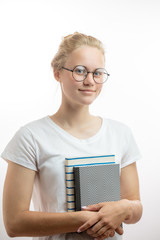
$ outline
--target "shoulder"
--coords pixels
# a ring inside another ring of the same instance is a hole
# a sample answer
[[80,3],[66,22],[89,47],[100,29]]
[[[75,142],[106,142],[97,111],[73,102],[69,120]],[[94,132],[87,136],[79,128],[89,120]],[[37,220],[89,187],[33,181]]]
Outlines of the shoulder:
[[104,121],[106,125],[107,133],[109,136],[109,137],[116,148],[117,150],[118,148],[118,154],[121,153],[121,167],[124,167],[140,159],[141,157],[140,151],[138,147],[132,132],[131,128],[127,125],[121,122],[109,119],[104,119]]
[[22,126],[22,128],[27,128],[25,129],[31,130],[41,128],[46,127],[48,119],[48,116],[45,116],[45,117],[32,121]]
[[127,125],[126,124],[119,121],[106,118],[104,118],[104,124],[106,131],[107,135],[112,139],[114,139],[119,142],[119,144],[128,142],[132,137],[133,139],[133,134],[131,128]]
[[11,140],[12,144],[16,144],[18,142],[24,142],[24,144],[34,143],[35,138],[37,138],[37,136],[41,136],[41,132],[45,132],[45,129],[47,129],[47,117],[43,117],[45,118],[38,119],[28,123],[20,127],[15,133]]
[[116,133],[121,133],[130,132],[131,130],[129,126],[124,123],[123,123],[119,121],[107,118],[103,118],[104,123],[107,128],[111,131],[118,132]]
[[22,126],[21,127],[18,132],[22,134],[34,135],[41,134],[43,132],[47,131],[47,129],[51,126],[48,123],[48,116],[45,116],[45,117],[32,121]]

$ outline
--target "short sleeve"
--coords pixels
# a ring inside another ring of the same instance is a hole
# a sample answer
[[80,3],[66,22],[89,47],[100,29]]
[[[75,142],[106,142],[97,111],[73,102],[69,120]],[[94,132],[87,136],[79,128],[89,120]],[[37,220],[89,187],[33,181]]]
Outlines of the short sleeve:
[[124,153],[122,158],[121,165],[122,168],[132,163],[137,161],[141,158],[141,154],[138,146],[133,136],[132,131],[128,128],[125,136],[126,140],[125,138],[126,145],[125,143]]
[[21,165],[27,168],[37,171],[36,152],[36,148],[34,140],[32,135],[30,131],[25,127],[21,127],[16,133],[9,143],[8,144],[2,153],[1,156],[4,160],[8,160]]

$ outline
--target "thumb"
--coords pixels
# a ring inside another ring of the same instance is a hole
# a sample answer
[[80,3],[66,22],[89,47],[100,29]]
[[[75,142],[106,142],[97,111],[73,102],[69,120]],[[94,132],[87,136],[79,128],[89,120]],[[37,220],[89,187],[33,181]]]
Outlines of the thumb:
[[84,206],[80,207],[83,209],[81,210],[92,211],[99,211],[101,207],[99,204],[95,204],[93,205]]

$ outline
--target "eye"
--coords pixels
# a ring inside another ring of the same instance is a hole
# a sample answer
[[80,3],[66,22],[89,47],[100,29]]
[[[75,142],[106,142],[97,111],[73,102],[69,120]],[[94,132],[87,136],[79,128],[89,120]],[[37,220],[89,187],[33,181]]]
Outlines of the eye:
[[100,77],[103,76],[104,72],[99,70],[98,70],[94,72],[94,76],[96,77]]
[[94,73],[94,77],[97,78],[104,78],[102,77],[106,76],[107,73],[105,69],[101,68],[97,69],[96,69]]
[[74,69],[75,74],[80,75],[85,75],[86,74],[86,70],[83,66],[79,66]]

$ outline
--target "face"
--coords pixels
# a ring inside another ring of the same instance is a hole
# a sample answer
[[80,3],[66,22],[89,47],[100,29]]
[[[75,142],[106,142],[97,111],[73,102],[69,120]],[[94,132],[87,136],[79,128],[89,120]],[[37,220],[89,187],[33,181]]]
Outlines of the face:
[[[63,69],[58,72],[55,72],[55,78],[60,82],[62,91],[62,102],[66,101],[70,104],[87,105],[91,104],[94,101],[101,91],[102,87],[102,84],[98,84],[94,81],[92,72],[88,74],[86,79],[82,82],[78,82],[73,78],[72,73],[73,72]],[[102,53],[97,48],[93,47],[86,46],[82,46],[72,52],[68,58],[66,62],[64,67],[65,67],[72,70],[75,66],[80,65],[81,65],[85,66],[88,70],[89,71],[93,72],[97,68],[104,68],[104,57]]]

